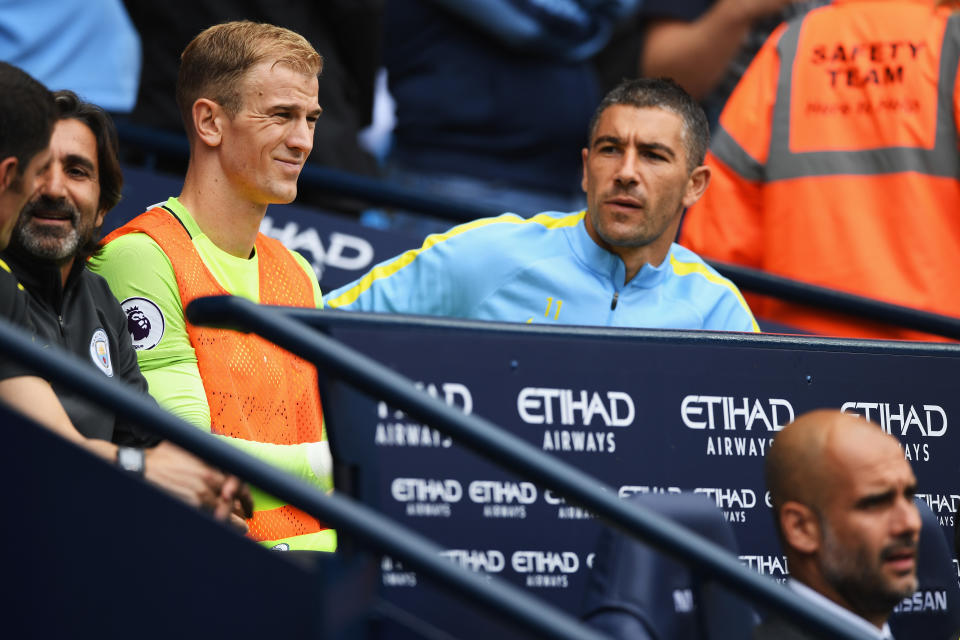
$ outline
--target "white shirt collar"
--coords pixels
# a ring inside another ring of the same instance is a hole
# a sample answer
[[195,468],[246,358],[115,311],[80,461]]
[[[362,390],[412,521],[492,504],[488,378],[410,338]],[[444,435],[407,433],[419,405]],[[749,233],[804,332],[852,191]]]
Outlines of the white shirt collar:
[[881,629],[849,610],[841,606],[804,584],[794,579],[790,579],[787,585],[798,594],[841,617],[856,626],[875,635],[878,640],[895,640],[886,621]]

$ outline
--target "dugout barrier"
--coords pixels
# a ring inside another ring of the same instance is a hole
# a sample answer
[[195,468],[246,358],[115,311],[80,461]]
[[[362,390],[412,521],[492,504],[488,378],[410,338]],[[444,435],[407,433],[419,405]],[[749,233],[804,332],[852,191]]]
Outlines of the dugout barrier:
[[[889,391],[848,374],[873,370],[884,359],[898,362],[907,377],[934,361],[949,370],[956,368],[957,347],[678,331],[645,331],[527,326],[284,308],[287,319],[236,297],[195,301],[187,310],[191,321],[257,333],[317,364],[326,379],[323,392],[332,448],[341,466],[337,485],[382,512],[439,541],[448,557],[488,575],[500,577],[541,595],[565,610],[577,611],[601,519],[685,561],[737,593],[786,615],[799,616],[802,605],[757,573],[785,579],[788,570],[775,541],[761,476],[763,454],[775,432],[801,411],[825,405],[866,412],[869,403],[837,400],[867,387],[875,397]],[[926,426],[916,424],[913,404],[883,411],[883,425],[905,437],[908,455],[926,457],[918,475],[933,492],[925,497],[952,521],[949,487],[956,470],[947,439],[936,447],[912,439],[947,436],[950,393],[946,384],[928,391],[948,408],[924,402]],[[672,493],[684,490],[705,493],[728,513],[741,544],[740,563],[693,536],[679,534],[660,518],[628,507],[618,497],[640,492]],[[401,606],[432,617],[443,629],[461,629],[467,619],[477,638],[499,630],[456,606],[437,606],[437,593],[422,586],[415,571],[387,558],[381,568],[386,597]],[[913,376],[912,395],[939,372],[932,370]],[[295,319],[324,329],[334,340],[306,332]],[[761,400],[777,384],[794,386],[791,392]],[[681,406],[688,438],[678,431],[675,410]],[[924,613],[911,601],[902,605],[903,615]],[[411,378],[428,392],[410,395]],[[928,594],[932,611],[939,606],[941,594]],[[748,389],[751,397],[729,403],[741,389]]]
[[[324,496],[314,489],[223,443],[159,410],[124,385],[88,373],[89,369],[73,357],[55,348],[40,349],[20,331],[0,322],[0,352],[30,366],[40,374],[113,409],[117,414],[132,418],[158,434],[190,450],[223,469],[239,475],[281,498],[306,510],[338,527],[345,536],[371,545],[424,576],[428,576],[467,597],[471,614],[480,620],[477,605],[485,606],[511,618],[540,637],[591,638],[600,636],[580,624],[568,614],[542,604],[535,598],[500,581],[483,579],[458,567],[443,556],[442,549],[369,509],[338,496]],[[76,562],[72,553],[62,565],[45,565],[44,556],[39,554],[29,564],[34,576],[53,576],[54,580],[83,580],[86,588],[96,584],[102,591],[97,596],[108,598],[114,590],[128,590],[123,594],[129,597],[131,585],[153,587],[134,594],[161,607],[155,614],[164,616],[164,624],[156,624],[157,629],[206,618],[193,607],[188,612],[161,608],[169,599],[161,597],[177,587],[176,581],[151,584],[150,563],[132,555],[107,566],[117,571],[104,571],[104,560],[112,557],[94,545],[75,548],[75,553],[84,553],[83,562]],[[83,523],[94,535],[103,532],[105,549],[115,549],[119,546],[108,536],[111,530],[132,536],[129,525],[113,529],[114,517],[127,525],[132,521],[149,524],[149,518],[140,512],[138,491],[157,493],[151,487],[140,485],[133,492],[132,497],[116,505],[110,503],[107,494],[95,513],[100,519]],[[790,616],[804,617],[805,606],[786,599],[786,593],[735,564],[732,570],[739,589],[754,590],[768,604]],[[66,527],[57,532],[57,510],[46,500],[34,503],[31,492],[24,492],[27,500],[15,504],[28,506],[18,514],[44,529],[51,544],[69,547],[73,533]],[[179,575],[195,581],[193,591],[215,590],[219,586],[216,578],[205,573],[213,564],[188,555],[182,556],[191,563],[177,564],[175,557],[149,548],[147,555],[163,563],[168,577],[170,568],[180,569]],[[462,419],[462,414],[422,393],[412,391],[410,382],[394,402],[418,415],[420,411],[449,413],[454,425]],[[78,618],[58,618],[59,628],[70,627],[73,632],[91,630],[104,637],[122,634],[108,622],[97,624],[79,614],[86,607],[76,606],[64,609]],[[819,610],[806,608],[807,625],[831,630],[838,638],[860,638],[861,634],[844,630],[844,624],[826,617]],[[261,597],[264,605],[260,611],[276,615],[277,585],[247,585],[250,594]],[[33,601],[46,605],[44,598],[49,592],[29,581],[23,582],[34,586],[18,594],[14,602]],[[235,300],[226,304],[237,304],[258,315],[269,314],[277,320],[295,323],[294,331],[301,336],[310,335],[299,324],[251,304]],[[661,527],[641,512],[628,510],[627,517],[653,530]],[[168,506],[180,508],[182,517],[168,524],[179,526],[179,519],[203,518],[168,499]],[[282,596],[279,605],[286,616],[320,614],[301,607],[293,611],[284,608]],[[120,482],[134,482],[109,466],[97,463],[102,471],[113,473]],[[73,575],[71,567],[88,567],[95,580]],[[73,446],[38,432],[56,450]],[[118,614],[118,620],[138,621],[137,609]],[[591,499],[583,502],[599,512],[605,509],[603,501],[595,505]],[[160,637],[148,627],[139,634],[145,637]],[[75,449],[70,455],[85,457],[90,463],[97,462]],[[324,595],[340,587],[338,582],[323,590]],[[342,636],[329,633],[324,637],[358,637],[355,632]],[[260,553],[267,552],[243,541],[247,547]],[[93,601],[88,597],[85,601],[95,608],[102,600]],[[38,497],[51,496],[48,490],[35,492]],[[71,514],[82,508],[82,502],[77,501]],[[130,580],[129,573],[136,573],[140,580]],[[7,447],[8,454],[15,455],[15,447]],[[72,478],[75,488],[84,488],[76,484],[81,478]],[[697,554],[702,557],[710,551],[701,549]],[[60,557],[52,554],[47,557],[52,562]],[[11,562],[11,566],[23,567],[23,563]],[[98,611],[96,620],[105,620]],[[130,627],[124,626],[123,633],[129,633]],[[208,628],[201,624],[192,630]],[[318,628],[307,621],[307,628]],[[669,546],[678,547],[676,539]],[[389,610],[389,603],[379,611]]]

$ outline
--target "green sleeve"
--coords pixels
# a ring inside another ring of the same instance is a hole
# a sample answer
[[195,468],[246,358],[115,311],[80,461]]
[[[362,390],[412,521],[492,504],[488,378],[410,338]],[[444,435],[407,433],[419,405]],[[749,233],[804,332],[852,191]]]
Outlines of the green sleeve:
[[144,376],[148,381],[150,393],[157,399],[159,405],[174,415],[195,426],[204,430],[210,430],[210,413],[197,362],[177,363],[144,371]]

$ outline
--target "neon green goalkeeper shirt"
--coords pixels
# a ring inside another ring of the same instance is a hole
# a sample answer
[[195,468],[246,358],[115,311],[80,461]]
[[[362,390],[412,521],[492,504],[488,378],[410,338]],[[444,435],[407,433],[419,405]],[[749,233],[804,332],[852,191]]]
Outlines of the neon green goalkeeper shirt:
[[[130,233],[115,239],[90,259],[89,268],[105,278],[127,314],[140,368],[148,382],[150,392],[162,407],[188,422],[208,431],[211,427],[210,413],[194,350],[188,338],[183,307],[170,259],[153,239],[142,233]],[[184,224],[203,262],[220,285],[231,294],[259,303],[259,277],[257,256],[247,259],[236,257],[220,249],[203,233],[190,213],[174,196],[161,205],[174,213]],[[331,462],[324,429],[324,442],[287,445],[264,443],[217,435],[253,455],[325,490],[332,489]],[[283,543],[290,548],[330,549],[330,543],[309,538],[336,535],[329,530],[282,541],[271,541],[270,546]],[[321,292],[312,268],[300,254],[291,252],[297,263],[310,276],[316,307],[323,308]],[[271,509],[284,503],[252,487],[256,509]]]

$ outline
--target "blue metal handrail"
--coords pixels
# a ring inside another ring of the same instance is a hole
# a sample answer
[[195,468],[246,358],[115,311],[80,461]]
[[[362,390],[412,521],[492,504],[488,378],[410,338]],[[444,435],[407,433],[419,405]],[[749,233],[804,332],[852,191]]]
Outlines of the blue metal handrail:
[[223,470],[245,480],[381,551],[394,557],[466,596],[473,602],[490,606],[538,635],[571,640],[585,639],[602,640],[606,637],[564,612],[544,603],[520,589],[500,580],[488,580],[442,557],[440,547],[431,541],[359,503],[336,494],[327,495],[299,479],[217,439],[150,403],[131,387],[99,375],[91,375],[89,366],[56,346],[41,349],[24,333],[0,317],[0,355],[9,357],[41,376],[110,409],[116,414],[136,422],[156,434],[184,448]]
[[877,353],[918,356],[960,357],[960,343],[842,338],[807,335],[750,333],[742,332],[636,328],[505,322],[430,316],[286,307],[268,307],[282,311],[284,315],[317,329],[359,327],[382,327],[388,330],[406,327],[427,328],[434,330],[480,330],[502,334],[539,335],[559,337],[580,337],[627,339],[633,343],[666,341],[692,346],[711,346],[718,345],[772,349],[835,351],[847,353]]
[[869,635],[809,602],[799,600],[783,587],[745,567],[722,547],[658,514],[618,498],[616,491],[562,460],[546,454],[518,437],[475,415],[468,415],[417,389],[410,380],[372,359],[279,313],[276,309],[262,307],[241,298],[227,296],[196,299],[187,307],[186,314],[192,323],[254,333],[311,362],[351,385],[374,395],[508,469],[551,489],[595,514],[609,524],[655,547],[682,562],[696,566],[698,570],[742,596],[775,610],[788,618],[813,630],[846,640],[866,640]]
[[739,265],[709,260],[709,264],[744,290],[764,295],[770,295],[786,301],[832,310],[858,317],[950,338],[960,341],[960,318],[937,314],[848,293],[787,278]]

